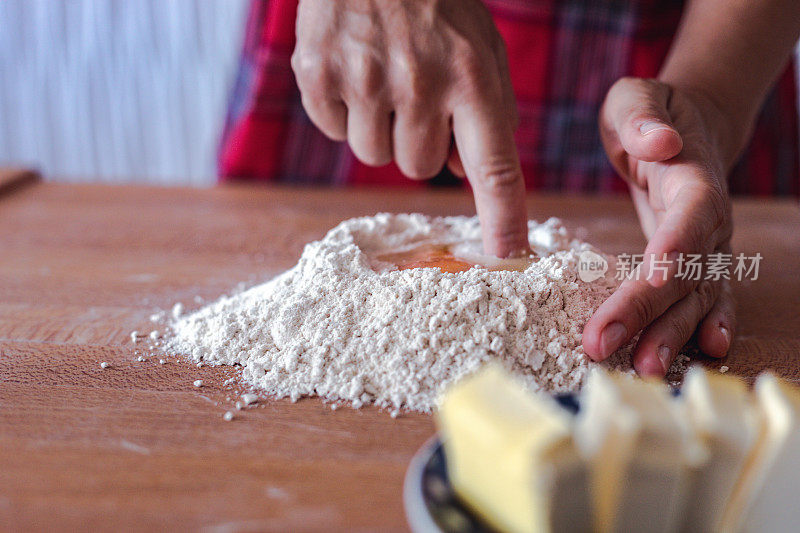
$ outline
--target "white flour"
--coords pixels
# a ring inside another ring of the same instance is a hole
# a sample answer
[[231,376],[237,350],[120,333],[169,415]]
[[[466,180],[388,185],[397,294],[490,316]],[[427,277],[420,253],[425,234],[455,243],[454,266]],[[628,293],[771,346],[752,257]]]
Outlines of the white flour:
[[[543,224],[529,223],[529,237],[538,259],[523,271],[490,271],[479,267],[453,274],[430,268],[402,270],[376,259],[376,255],[425,242],[452,243],[478,248],[480,234],[477,219],[461,217],[429,218],[423,215],[379,215],[345,221],[330,231],[323,240],[307,244],[298,265],[271,281],[219,301],[173,322],[170,348],[209,364],[241,365],[244,382],[276,398],[318,396],[331,401],[349,401],[355,408],[370,403],[396,411],[403,408],[429,413],[442,387],[479,368],[485,362],[494,358],[525,379],[532,388],[553,391],[579,390],[591,364],[581,348],[581,331],[588,318],[617,285],[612,271],[605,277],[587,284],[576,277],[579,252],[592,248],[588,244],[572,239],[558,220],[552,218]],[[629,346],[606,364],[629,367]]]

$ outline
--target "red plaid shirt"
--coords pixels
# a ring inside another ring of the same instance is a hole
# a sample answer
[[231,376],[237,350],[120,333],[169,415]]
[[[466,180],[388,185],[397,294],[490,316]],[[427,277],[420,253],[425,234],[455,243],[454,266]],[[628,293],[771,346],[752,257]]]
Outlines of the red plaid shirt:
[[[682,1],[637,0],[484,0],[507,44],[511,76],[519,107],[520,124],[515,136],[528,189],[586,192],[625,190],[625,184],[614,174],[601,146],[597,125],[598,110],[610,85],[622,76],[655,77],[664,60],[682,13]],[[357,160],[346,144],[330,141],[314,127],[303,110],[289,60],[296,40],[294,34],[297,0],[254,0],[251,6],[239,74],[233,92],[220,151],[219,166],[222,179],[248,179],[313,184],[373,184],[421,186],[403,177],[394,164],[379,168],[368,167]],[[736,193],[798,195],[800,188],[798,169],[798,131],[794,72],[791,64],[766,100],[750,146],[731,176],[731,190]]]

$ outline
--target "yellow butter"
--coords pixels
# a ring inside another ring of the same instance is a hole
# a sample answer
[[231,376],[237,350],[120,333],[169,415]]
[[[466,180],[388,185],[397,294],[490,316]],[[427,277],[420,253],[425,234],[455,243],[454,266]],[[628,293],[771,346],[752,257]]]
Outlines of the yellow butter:
[[739,531],[743,522],[745,531],[796,531],[800,522],[800,506],[798,502],[798,478],[800,474],[800,390],[791,384],[770,374],[762,374],[757,380],[754,389],[760,422],[760,435],[731,500],[730,508],[738,512],[726,514],[725,531]]
[[687,421],[681,415],[667,388],[659,382],[643,380],[624,374],[611,374],[597,368],[590,376],[581,396],[581,411],[576,422],[575,439],[579,450],[590,465],[592,498],[596,512],[594,526],[596,531],[673,531],[679,528],[685,508],[685,499],[693,468],[705,460],[707,452]]
[[621,496],[621,480],[629,469],[641,427],[639,416],[634,409],[625,404],[620,390],[609,373],[597,368],[590,376],[580,396],[581,410],[577,419],[575,431],[575,442],[580,453],[586,458],[590,465],[591,495],[595,512],[593,523],[594,530],[602,532],[613,531]]
[[571,417],[551,399],[535,396],[497,366],[491,365],[480,372],[463,380],[448,390],[441,401],[437,419],[445,450],[450,478],[458,495],[491,525],[503,531],[520,532],[544,532],[552,530],[579,530],[587,528],[589,512],[585,495],[585,471],[571,444]]
[[682,531],[693,532],[718,532],[730,530],[724,524],[724,515],[738,512],[736,508],[727,509],[733,491],[756,441],[759,431],[755,408],[746,383],[733,376],[707,372],[698,365],[689,369],[683,383],[682,392],[679,400],[686,417],[705,443],[709,452],[708,460],[697,468],[687,500],[687,509]]

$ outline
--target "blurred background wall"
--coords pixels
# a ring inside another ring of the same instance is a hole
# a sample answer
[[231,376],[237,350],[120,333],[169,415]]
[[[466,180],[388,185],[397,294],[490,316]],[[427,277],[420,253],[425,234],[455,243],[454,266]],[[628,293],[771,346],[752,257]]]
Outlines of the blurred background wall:
[[201,185],[213,183],[215,174],[215,155],[229,91],[236,70],[248,0],[0,0],[0,163],[31,164],[41,169],[50,179],[83,181],[89,178],[111,182],[128,181]]
[[67,181],[150,182],[154,183],[206,185],[215,181],[215,157],[229,90],[236,70],[248,0],[0,0],[0,164],[28,164],[40,168],[48,179]]

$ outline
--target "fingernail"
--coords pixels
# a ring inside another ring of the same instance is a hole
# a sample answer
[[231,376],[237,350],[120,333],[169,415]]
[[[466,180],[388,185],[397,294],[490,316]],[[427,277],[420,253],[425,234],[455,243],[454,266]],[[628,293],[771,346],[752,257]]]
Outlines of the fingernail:
[[663,130],[674,131],[674,129],[667,125],[663,123],[654,121],[648,121],[641,124],[640,129],[641,135],[646,135],[655,131]]
[[669,346],[663,345],[658,348],[657,352],[657,356],[662,365],[664,374],[665,376],[668,371],[672,361],[672,350]]
[[601,337],[602,350],[604,357],[607,357],[616,350],[626,337],[627,331],[624,325],[619,322],[613,322],[605,327],[602,332]]
[[726,343],[726,351],[730,348],[731,340],[731,335],[730,330],[726,327],[720,324],[719,329],[725,339]]

